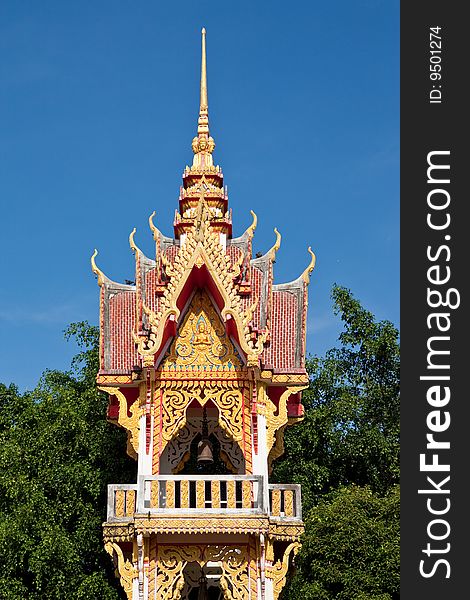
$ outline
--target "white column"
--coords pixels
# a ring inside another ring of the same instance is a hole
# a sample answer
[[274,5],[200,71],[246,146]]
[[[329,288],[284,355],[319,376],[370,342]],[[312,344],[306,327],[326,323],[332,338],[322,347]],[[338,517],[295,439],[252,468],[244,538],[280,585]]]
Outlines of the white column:
[[265,415],[257,414],[258,426],[258,453],[255,454],[253,445],[252,447],[253,453],[253,475],[262,475],[264,479],[264,501],[265,509],[269,510],[268,478],[267,434],[266,421]]
[[266,578],[265,583],[265,599],[263,600],[274,600],[273,580],[272,579]]

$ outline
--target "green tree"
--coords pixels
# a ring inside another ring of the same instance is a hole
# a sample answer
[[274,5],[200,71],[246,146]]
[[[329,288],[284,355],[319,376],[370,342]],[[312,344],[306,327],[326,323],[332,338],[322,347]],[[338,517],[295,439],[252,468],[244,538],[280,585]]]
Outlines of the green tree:
[[0,386],[0,598],[10,600],[29,598],[43,600],[78,599],[116,599],[125,597],[113,573],[112,563],[102,547],[101,525],[105,518],[107,484],[112,482],[135,481],[135,463],[125,455],[125,433],[106,422],[107,397],[96,389],[95,378],[98,367],[98,329],[85,323],[70,325],[66,337],[75,337],[82,349],[73,362],[71,372],[47,371],[34,391],[22,394],[13,386]]
[[352,485],[336,490],[320,501],[317,507],[311,510],[306,520],[306,533],[301,551],[296,561],[297,571],[285,596],[291,600],[393,600],[399,599],[399,487],[394,485],[383,498],[372,492],[370,488]]
[[307,363],[311,385],[303,394],[305,417],[301,424],[285,431],[285,455],[275,464],[273,476],[276,481],[301,483],[306,528],[302,548],[296,561],[299,570],[282,596],[291,600],[313,598],[321,600],[370,599],[384,600],[397,597],[399,537],[398,533],[399,429],[399,346],[398,330],[388,321],[379,321],[357,301],[349,290],[335,285],[332,292],[335,313],[343,321],[343,330],[339,337],[340,346],[327,352],[325,356],[311,358]]

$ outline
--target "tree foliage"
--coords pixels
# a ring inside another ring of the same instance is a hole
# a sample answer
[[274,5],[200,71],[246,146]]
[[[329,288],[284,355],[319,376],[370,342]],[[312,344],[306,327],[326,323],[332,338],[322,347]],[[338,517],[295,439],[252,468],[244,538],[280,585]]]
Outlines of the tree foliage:
[[69,598],[80,600],[101,598],[110,599],[125,598],[113,573],[112,563],[103,548],[101,526],[105,518],[107,483],[135,480],[135,463],[125,456],[125,432],[105,422],[107,398],[95,388],[95,377],[98,369],[97,328],[81,323],[71,326],[65,335],[75,337],[82,349],[74,361],[72,372],[47,371],[34,391],[22,394],[13,386],[0,385],[0,598],[14,600],[28,598],[41,600]]
[[321,500],[316,508],[311,510],[306,520],[306,531],[301,552],[296,562],[298,570],[291,583],[287,597],[293,600],[353,600],[394,600],[399,598],[399,487],[394,485],[383,498],[372,492],[370,488],[352,485],[336,490]]
[[310,376],[310,387],[303,394],[305,417],[301,424],[285,431],[285,454],[274,466],[274,479],[280,482],[293,482],[302,484],[302,502],[307,521],[303,544],[297,563],[299,568],[292,584],[285,589],[284,598],[346,599],[395,598],[397,591],[399,536],[398,531],[399,433],[399,349],[398,332],[391,322],[379,321],[355,299],[349,290],[335,285],[332,292],[335,313],[341,317],[344,329],[339,338],[340,346],[327,352],[325,356],[311,358],[307,365]]

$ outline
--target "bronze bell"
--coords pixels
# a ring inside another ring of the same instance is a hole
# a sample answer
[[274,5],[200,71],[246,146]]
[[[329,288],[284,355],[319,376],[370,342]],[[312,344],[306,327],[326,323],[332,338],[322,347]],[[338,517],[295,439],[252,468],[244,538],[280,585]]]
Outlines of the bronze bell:
[[212,444],[208,436],[208,432],[207,413],[205,405],[203,411],[202,434],[202,438],[199,442],[197,448],[197,464],[209,464],[214,462]]
[[202,438],[199,442],[197,448],[197,463],[213,463],[213,455],[212,444],[208,438]]

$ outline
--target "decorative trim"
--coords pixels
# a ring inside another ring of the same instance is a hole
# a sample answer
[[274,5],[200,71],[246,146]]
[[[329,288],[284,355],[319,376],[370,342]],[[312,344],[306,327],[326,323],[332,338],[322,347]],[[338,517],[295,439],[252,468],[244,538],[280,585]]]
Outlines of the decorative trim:
[[124,558],[122,550],[118,544],[114,542],[107,542],[105,545],[105,549],[113,560],[117,557],[117,567],[115,573],[120,579],[121,584],[129,600],[132,600],[133,589],[132,591],[133,583],[133,579],[138,577],[138,571],[132,564],[130,561]]
[[[249,580],[250,556],[248,547],[244,545],[173,545],[158,545],[156,549],[156,566],[157,572],[156,585],[159,595],[159,600],[179,600],[182,596],[186,597],[191,588],[191,584],[186,581],[185,572],[186,566],[191,563],[197,563],[201,571],[208,562],[216,562],[220,564],[222,573],[219,583],[226,600],[246,600],[249,596]],[[193,577],[190,582],[197,585],[197,581]]]
[[132,541],[134,537],[134,527],[133,523],[131,523],[124,525],[118,523],[114,524],[105,523],[103,526],[103,538],[105,543],[110,542],[125,542]]
[[139,448],[139,422],[140,418],[144,413],[144,407],[140,406],[140,402],[136,399],[130,408],[131,417],[128,416],[128,411],[127,400],[124,394],[117,388],[112,387],[98,386],[98,389],[109,394],[117,397],[119,402],[118,425],[126,429],[128,433],[127,440],[127,446],[126,450],[129,456],[137,460]]
[[288,423],[288,414],[287,403],[288,399],[293,393],[297,393],[306,387],[288,386],[285,391],[281,394],[278,407],[270,400],[266,392],[264,392],[266,407],[267,435],[268,466],[270,471],[275,459],[282,455],[284,451],[283,432]]
[[289,523],[282,520],[274,521],[270,519],[269,528],[269,537],[275,540],[282,541],[299,541],[300,537],[304,532],[304,524],[297,521],[297,523]]
[[229,518],[225,515],[213,515],[210,517],[177,517],[174,513],[170,516],[162,516],[149,518],[142,516],[136,516],[134,522],[135,530],[146,535],[154,533],[162,534],[166,533],[171,534],[179,533],[192,534],[216,533],[251,534],[268,533],[270,525],[268,517],[263,517],[258,515],[241,517],[232,516]]
[[98,375],[96,381],[98,385],[106,386],[117,385],[117,386],[129,384],[133,384],[134,382],[131,375]]
[[277,600],[286,582],[286,578],[289,567],[289,558],[292,550],[295,556],[300,548],[300,542],[293,542],[288,545],[284,552],[282,561],[278,560],[274,565],[266,568],[266,576],[273,580],[273,594],[274,600]]

